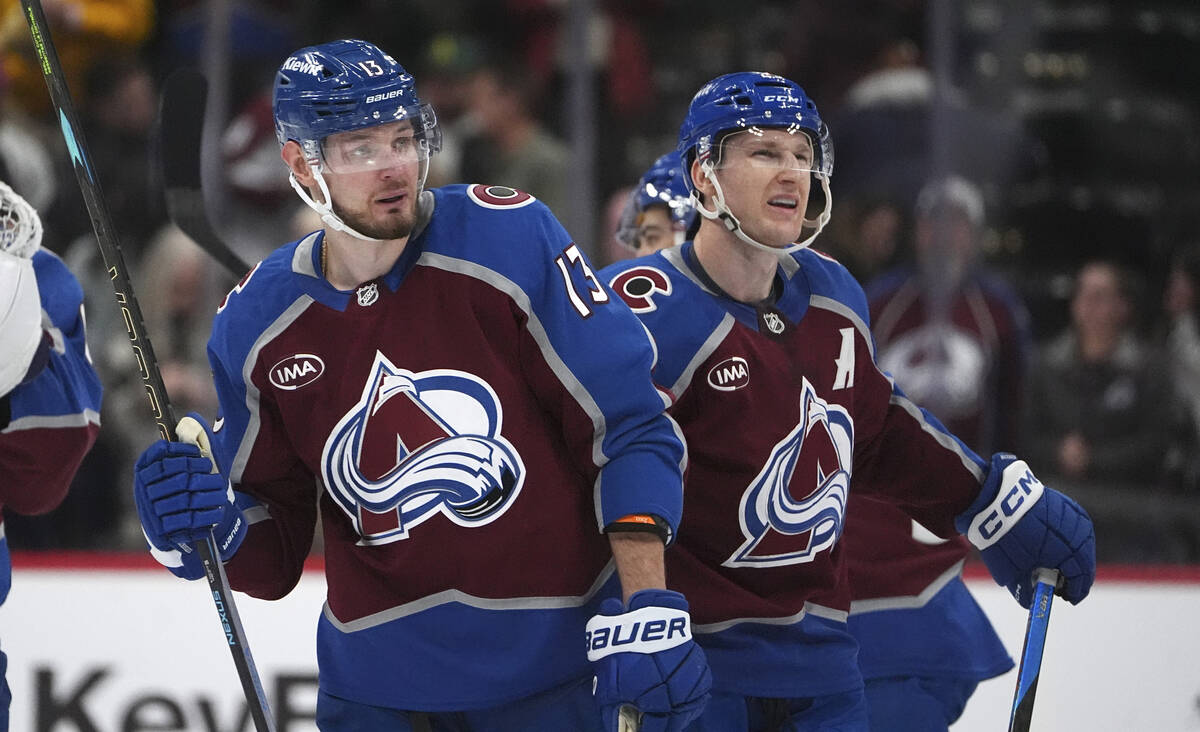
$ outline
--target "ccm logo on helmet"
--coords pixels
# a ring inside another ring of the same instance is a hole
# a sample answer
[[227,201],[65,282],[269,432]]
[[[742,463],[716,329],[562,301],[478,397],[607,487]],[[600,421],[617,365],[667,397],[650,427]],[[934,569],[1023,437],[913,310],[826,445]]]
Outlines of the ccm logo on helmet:
[[310,354],[296,354],[280,361],[270,369],[269,378],[272,384],[281,390],[294,390],[313,382],[322,375],[325,367],[323,361],[317,356]]
[[366,98],[365,103],[369,104],[381,101],[385,101],[394,98],[403,94],[405,90],[401,89],[397,89],[386,93],[371,95]]
[[790,95],[764,95],[762,99],[765,102],[784,102],[799,103],[799,99]]

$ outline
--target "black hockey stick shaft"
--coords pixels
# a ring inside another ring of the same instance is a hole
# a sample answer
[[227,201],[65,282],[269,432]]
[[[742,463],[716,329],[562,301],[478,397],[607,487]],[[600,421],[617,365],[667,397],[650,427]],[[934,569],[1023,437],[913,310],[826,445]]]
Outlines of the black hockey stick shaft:
[[[152,347],[147,337],[144,322],[101,189],[76,116],[40,0],[21,0],[21,8],[29,27],[33,43],[96,236],[103,261],[109,274],[117,302],[122,314],[159,433],[166,440],[174,439],[175,419]],[[205,568],[211,593],[246,696],[252,718],[258,732],[274,732],[274,726],[232,595],[213,537],[210,531],[205,540],[194,545]]]
[[1037,689],[1053,597],[1060,578],[1058,571],[1051,569],[1038,569],[1035,574],[1034,595],[1031,604],[1009,724],[1009,732],[1030,732],[1033,708]]
[[201,174],[202,143],[207,95],[207,83],[200,71],[182,66],[170,74],[164,84],[159,112],[162,174],[168,216],[174,224],[239,280],[251,267],[229,247],[213,227],[206,213]]

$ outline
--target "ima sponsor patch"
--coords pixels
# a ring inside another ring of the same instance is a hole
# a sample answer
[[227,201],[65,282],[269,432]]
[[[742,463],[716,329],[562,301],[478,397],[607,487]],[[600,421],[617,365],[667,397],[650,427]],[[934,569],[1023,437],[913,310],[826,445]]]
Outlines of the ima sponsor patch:
[[282,390],[294,390],[310,384],[324,373],[325,365],[321,358],[313,354],[296,354],[283,359],[272,366],[269,372],[269,378],[272,384]]

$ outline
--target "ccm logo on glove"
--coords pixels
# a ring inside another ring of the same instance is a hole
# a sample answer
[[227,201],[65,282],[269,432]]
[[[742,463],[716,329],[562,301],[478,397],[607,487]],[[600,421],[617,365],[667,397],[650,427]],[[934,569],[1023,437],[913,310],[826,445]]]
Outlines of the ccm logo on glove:
[[967,535],[972,544],[981,549],[989,547],[1002,537],[1043,495],[1044,486],[1032,473],[1025,462],[1017,460],[1011,463],[1003,470],[1000,489],[992,503],[977,514],[971,523]]
[[659,607],[646,607],[618,616],[596,615],[586,625],[586,636],[588,659],[593,662],[615,653],[629,652],[649,654],[676,647],[692,639],[688,612],[679,610]]

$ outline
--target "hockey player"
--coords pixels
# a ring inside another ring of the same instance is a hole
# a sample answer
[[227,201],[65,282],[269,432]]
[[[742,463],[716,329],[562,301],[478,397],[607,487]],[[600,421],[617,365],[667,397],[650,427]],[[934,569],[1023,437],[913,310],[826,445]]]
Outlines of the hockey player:
[[[922,730],[945,729],[960,716],[967,700],[979,681],[1006,672],[1014,665],[987,618],[971,596],[962,578],[962,567],[971,545],[961,536],[946,541],[931,534],[894,505],[864,497],[862,491],[849,492],[845,531],[841,540],[851,587],[848,629],[859,643],[858,662],[866,684],[866,695],[875,730],[897,730],[897,706],[904,708],[905,729]],[[674,152],[660,158],[643,176],[622,217],[622,222],[654,221],[643,214],[657,210],[666,218],[666,205],[659,205],[657,191],[672,190],[676,181],[683,192],[672,197],[671,213],[683,223],[695,219],[694,206],[682,177],[663,172],[679,170],[678,155]],[[620,229],[621,241],[635,241],[636,232],[632,226]],[[611,267],[601,272],[606,277],[619,268]]]
[[417,716],[429,717],[434,729],[616,731],[620,706],[640,709],[643,730],[679,730],[703,707],[710,678],[702,651],[691,641],[685,598],[664,589],[663,552],[680,518],[682,445],[648,374],[653,352],[637,319],[601,285],[581,252],[546,207],[525,193],[494,185],[423,187],[430,157],[440,147],[436,120],[402,66],[370,43],[347,39],[301,49],[284,61],[276,76],[273,107],[282,154],[297,193],[324,220],[324,228],[280,248],[254,268],[228,295],[215,317],[208,350],[222,413],[212,430],[217,476],[194,444],[157,442],[138,459],[135,488],[139,514],[156,555],[179,577],[201,576],[193,553],[179,550],[214,525],[232,587],[262,598],[281,598],[297,583],[320,514],[329,594],[318,624],[318,725],[324,730],[410,730]]
[[[58,257],[41,247],[42,226],[35,209],[5,183],[0,182],[0,409],[0,504],[7,510],[29,515],[47,513],[63,500],[82,461],[96,439],[100,423],[101,385],[86,346],[82,287]],[[0,604],[6,599],[11,583],[11,567],[8,543],[0,520]],[[11,694],[4,676],[7,660],[0,650],[0,729],[7,729]]]
[[[978,548],[995,579],[1028,606],[1035,567],[1057,567],[1066,580],[1061,592],[1072,603],[1087,596],[1094,576],[1094,538],[1091,520],[1073,500],[1043,485],[1011,454],[979,458],[905,397],[875,364],[863,290],[840,264],[807,248],[829,218],[833,146],[815,105],[795,82],[767,73],[745,72],[718,77],[695,94],[680,132],[679,149],[702,221],[693,242],[613,266],[604,274],[650,329],[657,348],[656,381],[671,394],[673,415],[688,442],[687,512],[666,561],[669,584],[689,597],[697,642],[705,649],[713,672],[713,698],[688,732],[734,732],[740,730],[868,730],[869,721],[854,641],[846,626],[850,598],[843,548],[839,545],[851,490],[894,505],[942,538],[965,534]],[[891,719],[883,727],[905,730],[905,719]]]
[[643,175],[630,194],[619,221],[615,238],[640,256],[683,243],[696,215],[683,176],[683,169],[676,150],[659,157]]

